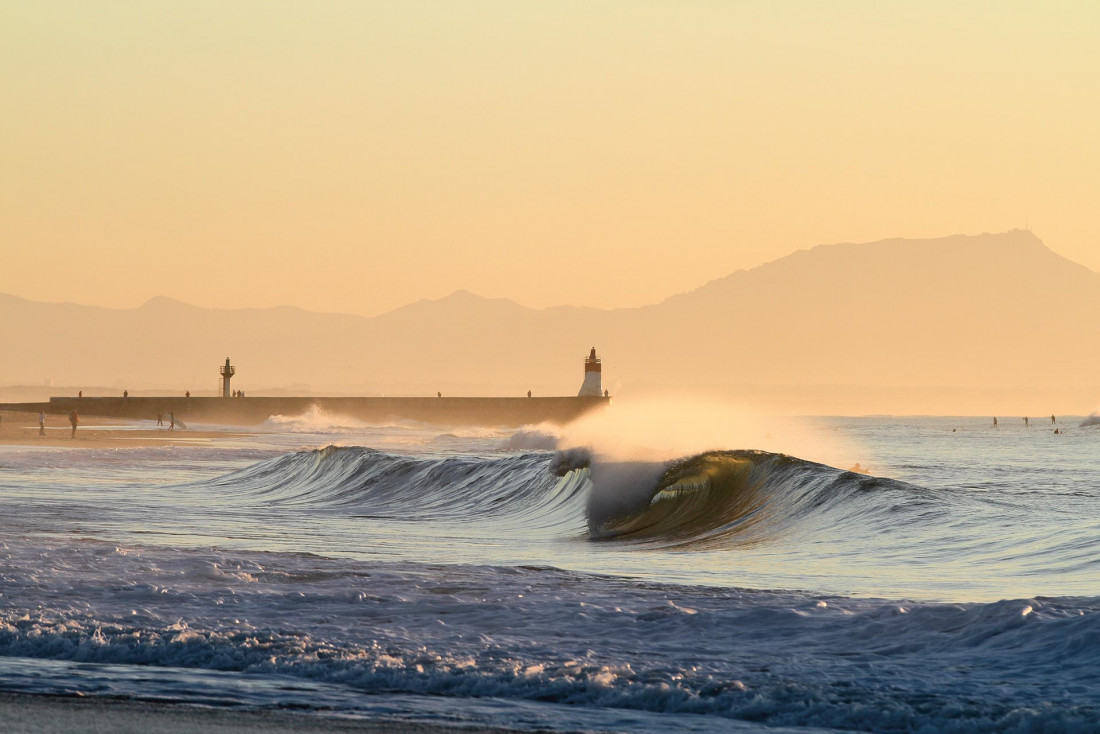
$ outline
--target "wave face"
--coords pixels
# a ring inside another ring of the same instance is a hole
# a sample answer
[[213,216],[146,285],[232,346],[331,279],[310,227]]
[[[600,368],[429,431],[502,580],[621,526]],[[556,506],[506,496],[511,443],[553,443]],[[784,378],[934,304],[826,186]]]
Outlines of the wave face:
[[260,501],[272,506],[295,507],[305,510],[338,510],[342,515],[402,522],[480,522],[505,520],[533,529],[572,528],[566,532],[575,533],[583,506],[584,477],[568,470],[550,471],[553,457],[547,454],[525,454],[490,457],[476,456],[423,457],[391,454],[367,448],[330,446],[322,449],[298,452],[268,460],[208,483],[243,500]]

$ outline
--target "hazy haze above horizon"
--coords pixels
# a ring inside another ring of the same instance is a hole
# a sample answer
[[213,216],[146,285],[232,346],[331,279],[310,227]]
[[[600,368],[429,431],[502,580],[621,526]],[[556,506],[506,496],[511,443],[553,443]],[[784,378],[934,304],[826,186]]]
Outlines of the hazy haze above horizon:
[[461,289],[537,307],[565,304],[608,308],[647,304],[819,243],[1001,231],[1030,224],[1055,252],[1100,271],[1100,224],[1092,213],[1100,187],[1100,6],[1077,3],[555,3],[326,3],[310,6],[270,2],[102,4],[42,1],[0,8],[0,92],[7,108],[0,134],[0,291],[35,299],[131,308],[158,294],[209,307],[299,306],[307,309],[371,315]]

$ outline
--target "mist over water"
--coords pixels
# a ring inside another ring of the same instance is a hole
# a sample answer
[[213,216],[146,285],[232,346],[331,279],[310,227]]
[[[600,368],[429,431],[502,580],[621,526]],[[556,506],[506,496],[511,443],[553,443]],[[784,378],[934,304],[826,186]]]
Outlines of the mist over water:
[[[749,726],[898,731],[1073,731],[1096,719],[1100,697],[1090,683],[1099,636],[1100,491],[1099,429],[1066,417],[1065,432],[957,418],[774,419],[725,406],[659,401],[597,414],[564,428],[442,430],[422,425],[369,426],[337,415],[274,417],[257,434],[183,448],[0,450],[0,689],[141,696],[248,706],[324,706],[346,713],[549,729],[664,731]],[[135,666],[155,666],[161,683],[154,692]]]

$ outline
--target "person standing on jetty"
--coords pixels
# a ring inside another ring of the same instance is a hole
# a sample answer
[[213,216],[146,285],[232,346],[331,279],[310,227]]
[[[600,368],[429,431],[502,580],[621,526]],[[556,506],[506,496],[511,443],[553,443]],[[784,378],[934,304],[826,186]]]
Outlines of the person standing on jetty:
[[39,426],[40,430],[39,435],[41,436],[45,436],[45,425],[46,417],[44,411],[40,411],[38,418]]
[[70,412],[69,418],[72,428],[71,438],[75,438],[75,434],[79,421],[79,417],[77,412],[75,409]]

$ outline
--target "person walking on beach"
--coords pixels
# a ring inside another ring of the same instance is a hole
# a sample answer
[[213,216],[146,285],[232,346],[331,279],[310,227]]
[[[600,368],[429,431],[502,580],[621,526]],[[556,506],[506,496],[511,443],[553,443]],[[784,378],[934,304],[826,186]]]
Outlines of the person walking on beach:
[[169,429],[170,431],[174,431],[175,420],[174,419],[174,411],[172,411],[169,415],[170,424]]
[[163,426],[163,413],[159,411],[157,418],[157,425],[159,426]]
[[39,426],[40,430],[39,435],[41,436],[45,436],[45,425],[46,417],[44,412],[40,412],[38,418]]
[[79,417],[77,412],[75,409],[70,412],[69,418],[72,428],[71,438],[75,438],[75,434],[79,421]]

